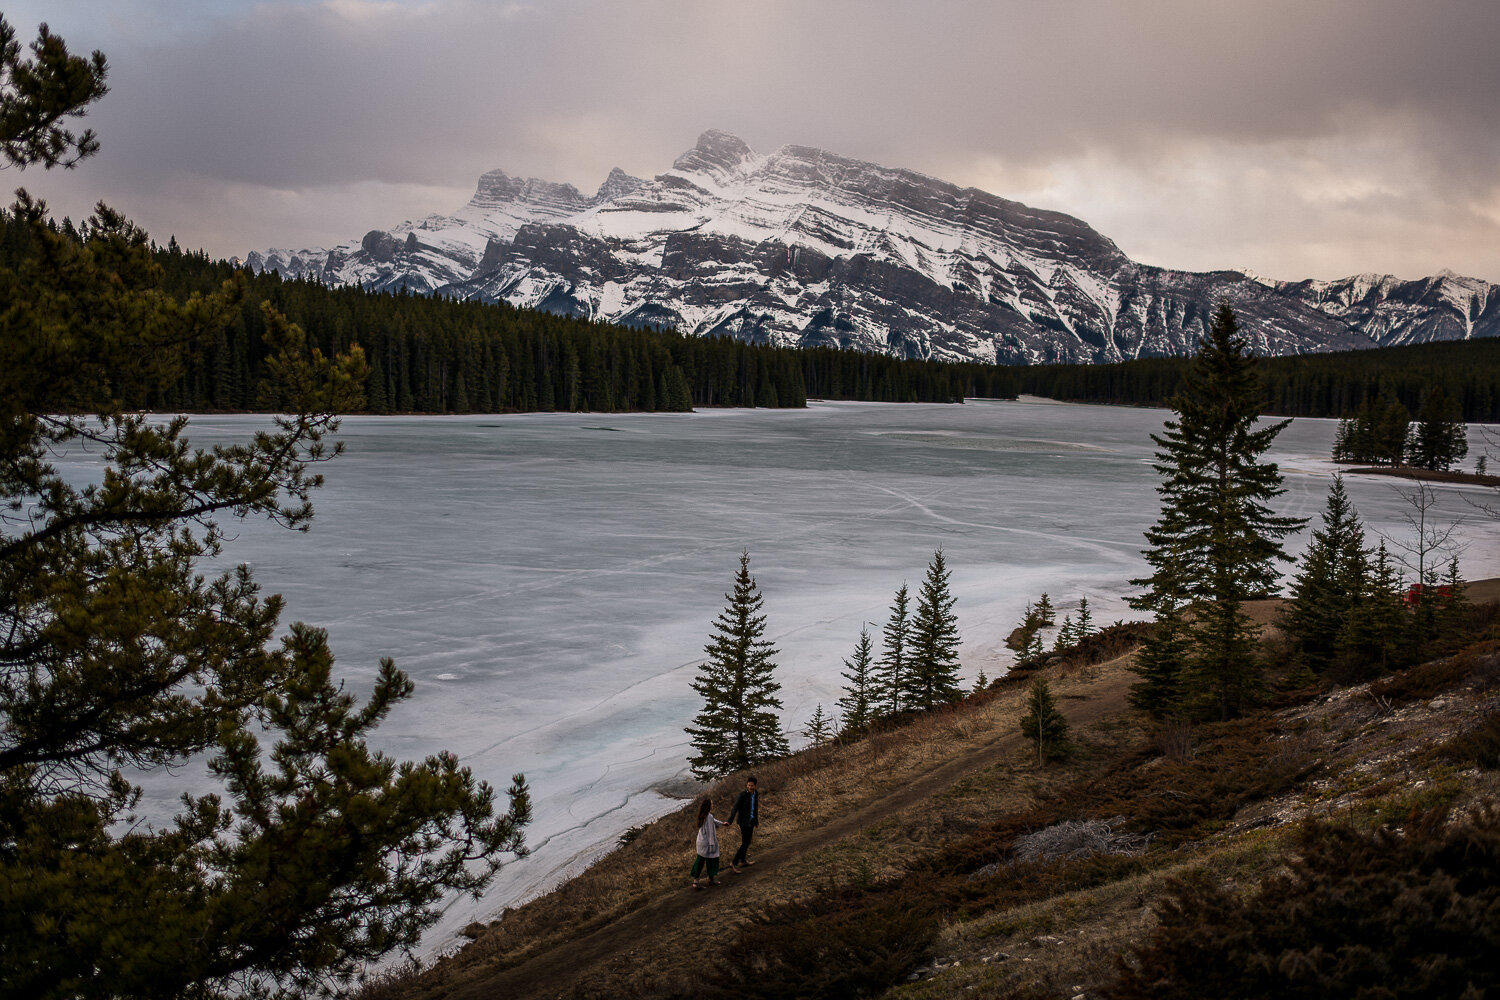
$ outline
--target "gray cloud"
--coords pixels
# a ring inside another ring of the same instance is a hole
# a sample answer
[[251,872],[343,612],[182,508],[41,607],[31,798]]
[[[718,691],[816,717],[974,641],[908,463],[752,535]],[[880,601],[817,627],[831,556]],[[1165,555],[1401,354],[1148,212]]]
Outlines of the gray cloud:
[[223,255],[265,245],[326,244],[462,202],[480,171],[496,167],[592,188],[614,164],[641,175],[661,171],[708,126],[734,130],[762,150],[793,141],[919,170],[1078,215],[1151,262],[1193,268],[1248,266],[1272,275],[1325,277],[1367,269],[1426,274],[1443,266],[1500,279],[1500,61],[1500,4],[1345,0],[1240,4],[1186,0],[1114,2],[777,2],[551,0],[532,5],[465,0],[186,4],[160,0],[120,0],[100,19],[93,4],[8,5],[6,15],[26,33],[45,18],[77,48],[103,48],[113,63],[112,93],[92,116],[106,151],[71,175],[17,177],[74,213],[102,194],[153,230]]

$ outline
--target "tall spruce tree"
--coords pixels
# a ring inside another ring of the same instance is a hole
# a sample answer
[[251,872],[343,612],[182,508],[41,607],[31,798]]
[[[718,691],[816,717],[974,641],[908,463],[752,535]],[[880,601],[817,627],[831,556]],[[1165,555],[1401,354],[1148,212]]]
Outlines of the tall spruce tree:
[[958,699],[962,694],[958,681],[959,660],[957,650],[961,640],[954,611],[956,600],[949,588],[950,572],[946,566],[942,550],[938,549],[928,567],[911,624],[910,660],[906,686],[908,707],[919,709],[929,709]]
[[1299,571],[1292,583],[1290,599],[1282,616],[1281,627],[1294,641],[1309,667],[1315,671],[1323,671],[1333,661],[1338,649],[1338,638],[1351,612],[1361,599],[1369,569],[1364,533],[1356,511],[1349,500],[1341,476],[1335,476],[1328,496],[1321,527],[1315,530]]
[[883,629],[882,652],[878,665],[879,711],[888,716],[894,716],[908,707],[905,691],[909,669],[911,634],[908,585],[904,582],[895,595],[888,620]]
[[873,643],[867,625],[861,631],[854,653],[843,661],[846,668],[842,675],[846,683],[845,692],[837,703],[842,713],[843,732],[851,735],[860,733],[867,729],[877,715],[878,686],[873,659]]
[[1231,307],[1221,304],[1187,372],[1183,390],[1171,403],[1177,419],[1166,421],[1164,433],[1154,435],[1163,511],[1146,536],[1151,546],[1144,554],[1154,573],[1132,582],[1147,589],[1131,604],[1164,615],[1181,598],[1192,615],[1186,627],[1193,647],[1188,665],[1189,693],[1220,719],[1233,716],[1259,693],[1260,675],[1255,646],[1255,627],[1241,607],[1244,601],[1275,592],[1278,560],[1287,560],[1280,539],[1299,528],[1301,519],[1276,516],[1266,504],[1283,492],[1278,467],[1258,460],[1289,420],[1256,426],[1262,401],[1259,378]]
[[725,595],[728,605],[713,623],[712,639],[704,648],[708,658],[692,686],[704,699],[704,706],[687,730],[696,754],[688,760],[694,775],[706,780],[749,768],[789,753],[789,745],[781,730],[778,713],[783,705],[776,695],[781,685],[773,678],[777,651],[764,636],[766,617],[760,612],[765,600],[749,570],[749,555],[747,550],[741,556],[732,591]]

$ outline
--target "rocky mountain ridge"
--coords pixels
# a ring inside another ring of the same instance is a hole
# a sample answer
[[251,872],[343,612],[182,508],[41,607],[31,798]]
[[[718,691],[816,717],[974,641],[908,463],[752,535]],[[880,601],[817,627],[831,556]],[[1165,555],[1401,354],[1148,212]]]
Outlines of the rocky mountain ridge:
[[686,333],[796,346],[834,345],[906,356],[1008,363],[1117,361],[1138,357],[1191,353],[1216,303],[1233,304],[1257,353],[1301,353],[1500,335],[1500,292],[1489,282],[1445,273],[1413,282],[1367,274],[1334,281],[1272,281],[1233,271],[1198,273],[1133,263],[1112,241],[1078,219],[921,175],[794,144],[762,155],[731,134],[711,129],[667,171],[647,181],[614,169],[592,197],[571,186],[492,171],[480,177],[474,197],[454,214],[407,222],[331,249],[251,252],[247,266],[339,284],[495,301],[630,325],[672,326]]

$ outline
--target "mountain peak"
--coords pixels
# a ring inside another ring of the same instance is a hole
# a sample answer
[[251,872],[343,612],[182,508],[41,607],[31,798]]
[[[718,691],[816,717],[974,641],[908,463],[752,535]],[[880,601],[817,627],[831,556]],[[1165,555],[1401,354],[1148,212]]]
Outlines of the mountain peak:
[[700,135],[694,148],[680,156],[673,164],[674,169],[685,172],[702,172],[718,175],[730,173],[747,161],[754,158],[755,153],[743,140],[729,132],[711,128]]
[[635,190],[646,182],[641,179],[628,174],[618,166],[613,168],[599,188],[593,201],[600,203],[614,200]]
[[536,178],[524,179],[510,175],[499,168],[485,173],[479,179],[475,194],[469,204],[477,208],[492,208],[517,202],[551,206],[559,210],[577,211],[587,206],[587,199],[570,184],[550,182]]

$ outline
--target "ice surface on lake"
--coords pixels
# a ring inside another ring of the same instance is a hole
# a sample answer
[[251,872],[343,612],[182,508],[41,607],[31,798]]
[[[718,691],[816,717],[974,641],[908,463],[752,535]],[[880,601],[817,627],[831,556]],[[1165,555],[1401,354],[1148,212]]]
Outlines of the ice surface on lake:
[[[532,855],[507,866],[483,901],[453,900],[426,950],[453,948],[457,929],[554,886],[611,848],[622,831],[681,806],[653,788],[687,776],[685,727],[700,705],[690,685],[743,548],[765,596],[769,635],[778,646],[785,729],[799,732],[819,702],[831,712],[840,693],[842,664],[866,622],[876,634],[902,581],[917,588],[934,549],[942,547],[953,573],[965,679],[1003,674],[1012,656],[1001,644],[1028,602],[1047,590],[1062,618],[1087,594],[1096,624],[1140,616],[1125,607],[1129,578],[1143,574],[1142,533],[1158,513],[1149,434],[1160,430],[1165,412],[1026,401],[945,405],[813,404],[805,411],[740,410],[674,414],[349,418],[342,427],[348,453],[327,465],[312,532],[302,535],[259,523],[231,523],[226,558],[250,563],[264,589],[286,596],[287,618],[328,628],[340,673],[356,691],[367,693],[381,656],[390,655],[416,681],[416,693],[377,731],[378,746],[399,758],[421,758],[446,747],[497,788],[524,771],[533,791]],[[1335,467],[1327,460],[1336,421],[1299,419],[1281,434],[1274,453],[1288,479],[1278,512],[1316,518]],[[1404,535],[1396,480],[1350,477],[1347,485],[1368,528]],[[1471,517],[1463,566],[1473,579],[1500,573],[1500,526]],[[267,422],[260,417],[198,417],[191,423],[195,443],[239,438]],[[170,817],[182,787],[208,787],[185,773],[149,784],[147,810]],[[1468,513],[1455,487],[1439,486],[1442,518]]]

